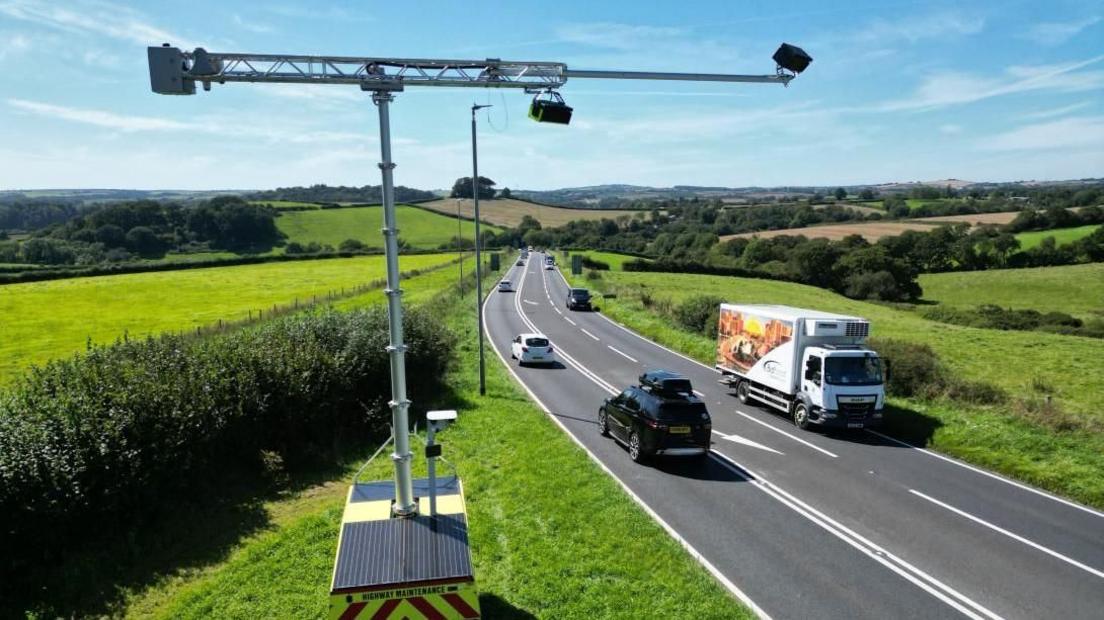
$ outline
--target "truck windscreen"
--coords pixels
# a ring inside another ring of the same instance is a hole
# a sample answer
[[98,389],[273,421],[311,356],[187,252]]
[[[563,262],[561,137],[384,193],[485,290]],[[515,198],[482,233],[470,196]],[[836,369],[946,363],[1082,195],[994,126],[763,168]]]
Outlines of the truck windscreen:
[[883,383],[883,376],[881,360],[876,357],[839,356],[841,357],[828,357],[825,361],[825,381],[830,384],[839,385],[879,385]]

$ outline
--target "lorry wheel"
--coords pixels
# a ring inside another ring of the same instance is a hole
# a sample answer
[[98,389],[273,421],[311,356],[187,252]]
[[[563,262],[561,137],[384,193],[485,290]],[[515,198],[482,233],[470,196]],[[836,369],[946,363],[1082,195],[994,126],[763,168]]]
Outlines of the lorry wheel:
[[609,431],[607,414],[606,410],[603,408],[598,411],[598,423],[601,436],[605,437],[609,437]]
[[793,419],[795,426],[805,431],[810,426],[809,417],[809,411],[807,405],[804,403],[799,401],[794,405],[793,412]]
[[736,392],[737,397],[741,403],[746,405],[750,403],[752,399],[749,392],[748,382],[745,379],[737,383]]
[[628,444],[628,450],[630,458],[637,463],[642,463],[645,459],[645,455],[641,447],[641,442],[639,434],[635,431],[633,431],[630,436]]

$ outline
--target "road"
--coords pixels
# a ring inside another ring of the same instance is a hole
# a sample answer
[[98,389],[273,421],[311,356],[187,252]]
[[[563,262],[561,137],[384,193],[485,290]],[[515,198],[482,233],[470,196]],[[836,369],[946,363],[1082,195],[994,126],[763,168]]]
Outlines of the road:
[[[544,270],[542,255],[534,253],[524,267],[512,267],[507,275],[517,292],[491,294],[484,305],[489,343],[535,401],[726,587],[765,618],[1104,618],[1104,514],[968,465],[870,431],[842,434],[798,431],[785,417],[740,402],[718,383],[716,371],[651,342],[604,317],[600,312],[571,312],[563,306],[568,285],[557,270]],[[632,463],[623,447],[597,432],[596,412],[603,399],[634,383],[645,369],[666,368],[687,375],[712,412],[715,443],[705,464],[669,457],[642,466]],[[541,331],[553,342],[560,362],[556,367],[520,367],[510,359],[509,343],[518,333]]]

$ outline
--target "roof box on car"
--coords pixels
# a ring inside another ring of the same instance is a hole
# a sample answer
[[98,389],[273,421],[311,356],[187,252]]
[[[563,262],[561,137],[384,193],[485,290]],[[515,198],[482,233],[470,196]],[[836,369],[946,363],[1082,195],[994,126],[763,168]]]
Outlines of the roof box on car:
[[692,392],[692,385],[689,379],[683,376],[667,370],[654,370],[643,373],[639,378],[641,385],[650,388],[655,392],[670,395],[690,395]]

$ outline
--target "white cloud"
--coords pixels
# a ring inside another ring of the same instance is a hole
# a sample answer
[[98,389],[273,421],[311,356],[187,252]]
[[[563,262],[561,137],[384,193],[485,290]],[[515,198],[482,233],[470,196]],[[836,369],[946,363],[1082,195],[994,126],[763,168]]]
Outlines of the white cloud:
[[1047,109],[1021,115],[1021,118],[1025,120],[1041,120],[1051,118],[1060,117],[1089,106],[1093,102],[1087,101],[1080,102],[1060,107]]
[[849,39],[864,43],[878,42],[889,44],[902,40],[912,43],[925,39],[969,35],[981,32],[986,24],[983,17],[953,12],[940,12],[922,16],[902,16],[896,20],[875,19],[860,31],[849,35]]
[[9,97],[7,105],[24,112],[47,118],[56,119],[129,133],[142,132],[184,132],[208,134],[223,137],[236,137],[268,141],[274,143],[313,144],[361,143],[375,140],[373,134],[320,129],[311,126],[275,125],[257,121],[254,115],[235,119],[226,117],[198,118],[193,122],[188,123],[162,118],[134,115],[123,115],[107,111],[73,107]]
[[0,0],[0,15],[51,27],[67,32],[100,35],[143,45],[154,45],[164,42],[172,42],[183,47],[189,47],[185,38],[151,24],[139,12],[127,7],[97,0],[86,0],[67,7],[58,2],[46,2],[39,0]]
[[940,133],[947,135],[956,135],[962,133],[963,129],[962,125],[954,124],[944,124],[939,127]]
[[1004,77],[991,77],[959,72],[945,72],[927,76],[913,95],[901,99],[888,101],[869,107],[859,107],[855,111],[885,111],[930,110],[955,105],[967,104],[999,96],[1032,91],[1045,91],[1053,93],[1083,92],[1104,88],[1104,71],[1076,71],[1104,60],[1104,54],[1084,60],[1062,64],[1030,66],[1013,66],[1006,68]]
[[31,42],[29,38],[21,34],[16,34],[12,35],[4,33],[0,33],[0,61],[4,60],[9,56],[15,56],[23,53],[27,51],[31,48]]
[[[992,137],[979,143],[977,148],[994,151],[1070,149],[1084,147],[1100,147],[1104,142],[1104,116],[1081,116],[1024,126]],[[1097,166],[1104,165],[1104,161],[1098,161]]]
[[1044,22],[1035,25],[1021,36],[1039,44],[1051,46],[1062,44],[1075,36],[1085,29],[1101,21],[1098,15],[1085,18],[1063,22]]
[[251,18],[243,18],[237,14],[233,14],[233,22],[239,27],[250,32],[262,34],[273,33],[276,29],[272,26],[255,20]]
[[626,51],[636,49],[653,44],[659,39],[671,39],[685,36],[688,32],[681,28],[638,25],[604,22],[595,23],[578,23],[565,25],[556,29],[556,33],[560,40],[571,43]]

